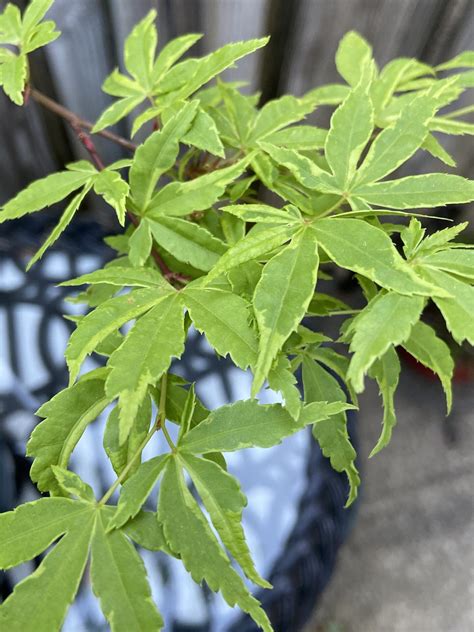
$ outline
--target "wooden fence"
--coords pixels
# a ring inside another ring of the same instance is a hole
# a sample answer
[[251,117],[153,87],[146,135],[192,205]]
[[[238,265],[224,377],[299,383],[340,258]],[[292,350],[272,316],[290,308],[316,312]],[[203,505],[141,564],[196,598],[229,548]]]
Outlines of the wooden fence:
[[[137,20],[153,7],[157,9],[160,44],[186,32],[202,32],[206,35],[197,45],[192,54],[204,54],[227,42],[268,34],[273,37],[267,48],[240,62],[237,69],[227,71],[227,77],[249,80],[252,90],[261,89],[263,101],[287,91],[297,95],[319,84],[337,80],[334,57],[338,41],[347,30],[356,29],[372,42],[377,60],[381,65],[397,55],[414,56],[429,63],[438,63],[473,45],[474,37],[474,0],[56,0],[51,13],[63,35],[45,50],[32,54],[32,79],[36,86],[85,118],[95,120],[111,100],[99,90],[103,79],[115,66],[120,65],[123,40]],[[15,193],[28,181],[41,176],[82,155],[82,150],[69,130],[59,121],[32,102],[22,108],[14,106],[1,94],[0,102],[0,203]],[[466,175],[473,170],[474,148],[466,139],[451,137],[446,145],[457,157],[459,172]],[[100,149],[107,161],[120,157],[121,149],[101,140]],[[432,166],[425,155],[416,166],[420,171]],[[127,132],[125,123],[118,129],[122,134]],[[14,0],[23,6],[27,0]]]

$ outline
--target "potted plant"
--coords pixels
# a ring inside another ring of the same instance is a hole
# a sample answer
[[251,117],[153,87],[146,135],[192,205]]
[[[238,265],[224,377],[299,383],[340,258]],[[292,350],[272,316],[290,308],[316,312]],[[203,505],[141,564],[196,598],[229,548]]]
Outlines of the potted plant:
[[[268,448],[308,426],[334,468],[347,474],[350,486],[348,506],[355,500],[360,481],[347,428],[347,411],[355,408],[367,375],[379,383],[384,409],[382,432],[373,454],[387,445],[396,421],[393,400],[400,370],[396,347],[401,346],[440,377],[450,410],[452,363],[448,347],[420,317],[430,300],[438,307],[455,342],[474,341],[473,248],[454,240],[466,226],[461,223],[426,235],[419,210],[474,200],[474,183],[455,174],[435,173],[397,178],[391,174],[418,150],[426,150],[450,165],[452,160],[432,132],[460,133],[472,130],[456,113],[438,114],[472,83],[473,54],[467,52],[434,69],[413,59],[399,58],[378,71],[368,42],[351,32],[340,43],[335,62],[345,83],[319,87],[298,98],[287,95],[258,108],[256,96],[245,96],[234,83],[207,84],[239,59],[265,45],[266,38],[229,44],[202,58],[179,60],[200,36],[190,35],[171,41],[156,54],[157,37],[153,10],[135,27],[124,44],[125,75],[115,69],[102,86],[115,100],[93,126],[39,92],[29,83],[28,54],[59,36],[52,21],[43,19],[53,0],[32,0],[24,14],[8,3],[0,19],[0,82],[7,95],[20,106],[29,97],[69,122],[91,157],[31,184],[1,208],[0,222],[13,220],[67,199],[67,205],[55,229],[28,264],[30,268],[63,233],[89,192],[104,198],[124,229],[113,241],[118,256],[102,268],[69,281],[68,286],[88,289],[77,297],[92,309],[78,320],[65,353],[71,383],[37,411],[43,420],[31,434],[26,453],[32,458],[31,477],[45,497],[0,515],[0,567],[7,569],[35,557],[54,544],[35,572],[18,584],[0,608],[0,622],[5,629],[59,630],[90,559],[90,581],[112,630],[160,630],[164,623],[151,597],[144,566],[132,543],[179,558],[196,582],[203,582],[246,613],[264,630],[273,630],[267,615],[230,562],[232,556],[248,579],[265,589],[271,586],[256,570],[240,521],[246,501],[235,478],[227,472],[224,454],[254,446]],[[252,372],[253,382],[249,398],[208,411],[198,398],[195,389],[170,372],[171,362],[183,354],[191,324],[206,336],[215,353]],[[67,464],[87,426],[111,404],[103,445],[118,478],[101,498]],[[365,297],[365,307],[356,311],[319,291],[319,279],[326,277],[329,262],[354,273]],[[302,325],[306,316],[345,315],[340,341],[352,355],[341,354],[327,337]],[[130,150],[130,158],[105,166],[91,139],[96,133]],[[138,146],[107,129],[142,106],[133,121],[132,137],[146,125],[151,131]],[[318,106],[336,105],[328,130],[300,123]],[[142,462],[143,449],[158,432],[166,439],[166,451]],[[282,404],[261,404],[257,396],[265,384],[282,394]],[[94,351],[107,357],[106,366],[84,373],[80,367]],[[257,200],[253,185],[259,183],[282,201],[273,207]],[[143,505],[159,481],[157,511],[144,511]],[[302,369],[303,398],[296,385],[295,372]],[[398,250],[391,236],[399,230],[403,246]],[[403,217],[403,228],[386,219]],[[168,423],[179,427],[173,439]]]

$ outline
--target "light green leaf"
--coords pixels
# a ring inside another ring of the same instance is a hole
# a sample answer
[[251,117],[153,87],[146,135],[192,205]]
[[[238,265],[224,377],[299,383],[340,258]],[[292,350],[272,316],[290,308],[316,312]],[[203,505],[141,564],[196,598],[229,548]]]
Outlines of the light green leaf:
[[369,151],[355,177],[355,186],[379,180],[393,171],[399,166],[410,158],[422,144],[428,133],[427,125],[437,108],[437,102],[431,94],[421,94],[404,108],[393,125],[384,129],[377,137],[370,147]]
[[232,287],[233,292],[241,296],[250,301],[252,300],[255,288],[262,274],[263,266],[255,261],[249,261],[241,265],[230,270],[227,276]]
[[433,157],[437,158],[449,166],[454,167],[456,166],[456,162],[454,159],[441,144],[436,137],[429,133],[421,146],[421,148],[430,153]]
[[133,287],[154,288],[158,291],[167,292],[173,292],[173,287],[162,277],[160,273],[151,268],[143,268],[138,270],[130,267],[123,267],[119,265],[114,265],[88,273],[74,279],[61,283],[60,286],[80,286],[84,284],[106,284],[119,287]]
[[163,621],[153,601],[143,562],[133,546],[120,531],[105,534],[106,518],[103,511],[98,516],[92,542],[91,567],[91,580],[94,593],[99,599],[102,610],[110,625],[112,632],[120,632],[136,630],[161,630],[163,626]]
[[298,227],[292,226],[278,226],[261,232],[255,232],[251,231],[242,239],[227,251],[220,259],[207,276],[207,281],[209,282],[224,273],[242,264],[252,260],[258,260],[263,256],[275,248],[280,246],[293,236]]
[[[190,59],[175,65],[167,74],[165,78],[159,83],[159,90],[163,93],[176,90],[173,95],[174,100],[184,99],[190,96],[211,79],[233,64],[239,59],[262,47],[268,42],[268,37],[240,42],[230,43],[200,59]],[[183,71],[183,66],[193,70],[188,76]]]
[[39,555],[68,530],[74,522],[84,517],[91,509],[84,504],[65,498],[40,498],[42,499],[20,505],[13,511],[5,512],[0,515],[0,568],[4,570],[17,566]]
[[[360,479],[355,463],[356,453],[350,441],[347,429],[347,421],[345,411],[325,419],[321,419],[314,423],[312,431],[314,437],[319,444],[324,455],[329,458],[332,466],[337,472],[345,472],[349,480],[350,490],[346,506],[350,505],[356,498]],[[309,403],[314,402],[320,402],[323,398],[342,403],[346,402],[346,397],[337,380],[317,363],[306,356],[303,361],[303,380],[305,401]]]
[[190,129],[183,138],[183,143],[193,146],[217,156],[224,158],[225,154],[224,147],[220,139],[216,125],[212,117],[203,110],[199,109]]
[[155,220],[146,220],[149,224],[154,239],[160,246],[169,252],[177,259],[191,265],[200,270],[208,271],[218,262],[220,257],[226,252],[226,246],[221,240],[215,237],[206,229],[192,222],[175,217],[155,216]]
[[[134,519],[129,521],[122,529],[133,541],[141,547],[153,551],[157,551],[161,550],[172,556],[174,555],[170,550],[166,542],[162,527],[157,520],[156,514],[148,511],[141,511]],[[114,508],[110,507],[111,511]]]
[[133,80],[129,77],[123,74],[116,68],[112,72],[105,80],[102,86],[102,90],[109,95],[119,97],[139,97],[143,100],[144,96],[143,91],[136,81]]
[[70,223],[85,197],[90,189],[91,185],[87,184],[81,192],[73,198],[61,216],[58,223],[54,228],[48,237],[37,252],[33,256],[29,261],[26,268],[27,271],[40,259],[48,248],[54,244]]
[[280,443],[282,439],[293,434],[302,428],[280,404],[260,405],[256,399],[239,401],[235,403],[221,407],[211,412],[207,419],[189,431],[180,444],[180,450],[196,454],[205,454],[211,452],[228,452],[250,447],[268,448]]
[[129,251],[128,255],[130,261],[134,267],[143,267],[150,254],[152,249],[153,241],[149,225],[146,221],[141,221],[129,239],[128,246],[129,244]]
[[177,459],[171,459],[165,471],[160,490],[158,513],[158,521],[163,524],[165,536],[172,550],[179,554],[186,568],[197,583],[205,580],[210,589],[214,591],[220,590],[227,603],[231,606],[237,604],[243,611],[248,613],[265,632],[272,632],[272,627],[258,601],[250,595],[241,578],[232,568],[226,555],[218,542],[202,512],[186,486],[182,471]]
[[195,116],[198,104],[196,100],[186,104],[173,116],[166,122],[161,131],[154,132],[136,151],[130,173],[130,186],[134,202],[142,212],[146,209],[152,197],[156,185],[160,177],[173,166],[179,151],[179,142],[188,131]]
[[452,59],[437,66],[436,69],[437,71],[442,70],[454,69],[459,68],[474,68],[474,51],[467,50],[457,55]]
[[71,494],[79,499],[89,503],[95,503],[95,496],[92,487],[86,483],[75,473],[62,467],[61,467],[52,464],[51,469],[63,493],[67,495]]
[[372,48],[368,43],[361,35],[354,31],[348,31],[340,41],[336,54],[336,66],[339,73],[351,86],[356,86],[360,81],[364,68],[372,58]]
[[465,203],[474,200],[474,181],[453,174],[435,173],[426,174],[406,177],[394,180],[356,186],[353,192],[371,204],[387,208],[401,209],[424,208],[443,206],[449,204]]
[[166,44],[159,53],[155,62],[153,69],[153,81],[156,85],[165,74],[181,56],[198,41],[202,36],[202,34],[187,34],[173,39]]
[[47,12],[53,4],[53,0],[32,0],[26,8],[22,20],[22,27],[23,33],[27,33],[31,29],[38,25],[43,19]]
[[[381,434],[375,446],[369,456],[372,457],[388,445],[391,439],[393,429],[397,422],[394,404],[394,395],[398,385],[400,370],[400,364],[396,350],[392,346],[388,350],[380,359],[376,360],[369,371],[369,376],[373,378],[377,381],[383,402],[383,425]],[[412,336],[418,326],[423,323],[419,322],[414,325],[412,331]]]
[[4,57],[0,65],[0,84],[8,97],[17,105],[23,105],[24,99],[23,93],[28,72],[28,64],[26,55],[22,54],[12,54],[7,57]]
[[223,544],[242,568],[248,578],[255,583],[265,588],[271,588],[271,585],[260,576],[255,567],[245,537],[241,522],[243,510],[247,503],[247,499],[242,492],[238,481],[218,465],[206,459],[196,457],[190,454],[180,456],[181,463],[189,474],[205,507],[209,514],[212,522],[222,540]]
[[417,77],[421,74],[432,73],[430,67],[417,61],[416,59],[402,57],[391,60],[383,69],[378,77],[373,83],[371,91],[371,95],[377,114],[383,113],[383,111],[389,103],[397,89],[403,82]]
[[273,362],[286,339],[297,327],[304,316],[315,289],[319,261],[317,244],[313,231],[305,230],[294,237],[288,246],[270,260],[264,268],[261,278],[256,287],[253,304],[260,335],[258,360],[255,368],[252,389],[253,396],[260,390],[271,368]]
[[288,169],[300,183],[309,188],[321,191],[332,191],[335,185],[331,181],[331,177],[329,173],[317,166],[315,162],[295,150],[286,148],[273,146],[266,142],[260,142],[259,145],[276,163]]
[[354,333],[350,347],[353,354],[346,377],[351,381],[357,393],[362,392],[364,385],[363,379],[364,375],[377,358],[381,358],[391,346],[396,346],[403,343],[409,338],[413,325],[418,321],[425,304],[424,298],[415,296],[411,297],[393,293],[377,295],[351,324],[351,329]]
[[178,444],[182,438],[189,430],[192,425],[194,413],[196,406],[198,400],[197,399],[195,391],[195,384],[193,383],[188,390],[185,402],[183,408],[180,420],[180,425],[178,437]]
[[156,383],[161,376],[169,367],[174,356],[179,358],[184,350],[184,314],[180,299],[177,292],[164,297],[145,315],[138,320],[122,344],[111,356],[108,363],[111,370],[106,383],[106,392],[111,399],[119,397],[120,412],[119,423],[119,444],[123,444],[127,438],[133,425],[138,409],[146,394],[148,386]]
[[250,143],[262,139],[286,126],[303,119],[314,110],[316,103],[316,99],[306,98],[297,98],[291,95],[284,95],[282,97],[269,101],[259,110],[253,126],[250,132]]
[[426,237],[417,247],[416,251],[418,255],[424,256],[451,247],[456,244],[449,244],[449,242],[453,240],[463,231],[468,227],[469,223],[467,222],[463,222],[445,229],[439,230]]
[[265,137],[266,143],[279,147],[283,147],[288,149],[303,150],[319,149],[324,147],[325,141],[327,136],[328,130],[309,125],[298,125],[277,131],[270,134]]
[[196,288],[188,287],[183,292],[183,301],[189,311],[193,323],[200,332],[205,333],[208,340],[212,347],[222,356],[229,354],[236,365],[243,369],[254,365],[257,355],[258,343],[256,333],[250,324],[250,307],[246,300],[230,292],[212,288]]
[[284,404],[286,409],[296,421],[299,417],[301,406],[301,398],[299,390],[297,386],[297,381],[291,369],[291,363],[286,355],[280,354],[271,369],[268,375],[268,380],[269,386],[272,390],[280,392],[284,399]]
[[330,129],[326,139],[325,148],[325,156],[329,165],[342,192],[347,191],[350,186],[362,153],[373,132],[374,126],[374,115],[373,108],[369,94],[372,65],[365,65],[358,86],[353,89],[331,117]]
[[53,174],[31,184],[14,198],[5,204],[0,215],[0,223],[6,220],[15,219],[34,212],[39,211],[56,203],[61,201],[74,191],[87,184],[91,177],[91,173],[72,171],[66,171]]
[[121,177],[119,173],[105,169],[97,177],[94,182],[94,190],[98,195],[103,197],[108,204],[113,207],[116,212],[118,220],[123,227],[126,213],[126,199],[129,193],[129,186]]
[[114,529],[118,529],[138,514],[157,482],[159,477],[167,463],[169,455],[161,455],[151,459],[140,465],[134,475],[129,478],[122,488],[118,505],[116,510],[107,527],[108,532]]
[[126,323],[152,308],[163,296],[167,292],[157,287],[134,290],[128,294],[114,297],[102,303],[81,320],[69,340],[65,355],[70,373],[70,383],[74,382],[78,374],[83,361],[94,351],[98,344]]
[[242,174],[248,163],[248,159],[243,159],[232,165],[186,182],[173,182],[160,189],[152,199],[146,214],[147,219],[157,219],[163,216],[184,216],[196,211],[205,210],[212,206],[223,194],[227,186]]
[[138,95],[136,96],[131,96],[122,98],[111,105],[103,112],[95,124],[92,130],[92,133],[96,133],[115,124],[125,117],[143,101],[145,95]]
[[247,222],[258,223],[283,224],[288,224],[297,223],[296,217],[284,209],[280,209],[264,204],[240,204],[236,205],[228,205],[221,208],[226,213],[230,213],[242,219]]
[[467,284],[440,270],[433,271],[422,267],[422,273],[424,277],[433,282],[450,294],[452,298],[448,298],[434,297],[433,299],[445,319],[447,327],[455,341],[460,344],[466,339],[472,346],[474,343],[474,320],[472,316],[474,313],[474,287]]
[[127,70],[145,90],[150,90],[152,86],[152,74],[157,43],[157,31],[154,23],[157,15],[155,10],[151,10],[144,19],[137,23],[125,41],[124,50],[124,62]]
[[466,121],[456,120],[450,118],[438,117],[434,117],[430,124],[430,130],[455,135],[474,135],[474,124]]
[[442,339],[438,337],[433,329],[426,324],[420,321],[414,325],[410,337],[403,343],[403,347],[414,357],[425,366],[437,374],[441,382],[446,396],[447,410],[447,414],[450,413],[452,405],[452,390],[451,383],[454,371],[454,363],[448,346]]
[[411,267],[400,257],[388,235],[378,228],[362,220],[337,218],[317,220],[313,225],[319,244],[336,264],[342,267],[358,273],[374,281],[383,287],[405,294],[418,294],[430,296],[436,291],[435,286],[428,284],[414,273]]
[[34,632],[40,630],[57,630],[61,629],[68,607],[75,598],[87,561],[95,518],[92,506],[80,525],[65,536],[61,540],[45,558],[34,572],[16,586],[13,592],[0,607],[0,628],[14,632]]
[[337,105],[343,101],[347,96],[350,90],[348,86],[341,84],[328,84],[313,89],[304,95],[308,98],[315,98],[317,105]]
[[[140,449],[149,431],[152,410],[151,407],[150,397],[146,396],[139,408],[130,433],[125,443],[120,444],[119,437],[119,407],[117,406],[112,410],[107,420],[103,441],[104,448],[118,477]],[[141,454],[135,458],[135,460],[124,480],[127,480],[139,468],[141,461]]]
[[466,249],[450,249],[433,253],[426,256],[419,260],[420,265],[427,266],[447,272],[464,278],[469,281],[474,282],[474,251]]
[[37,415],[45,419],[33,431],[27,445],[27,456],[34,457],[30,473],[31,479],[37,483],[39,491],[49,491],[56,495],[61,495],[61,490],[51,469],[52,464],[66,469],[71,454],[86,428],[105,408],[110,400],[105,393],[103,379],[86,379],[60,392],[37,411]]
[[0,14],[0,38],[3,44],[12,44],[17,45],[21,43],[22,29],[22,19],[19,7],[9,2],[6,6],[2,14]]

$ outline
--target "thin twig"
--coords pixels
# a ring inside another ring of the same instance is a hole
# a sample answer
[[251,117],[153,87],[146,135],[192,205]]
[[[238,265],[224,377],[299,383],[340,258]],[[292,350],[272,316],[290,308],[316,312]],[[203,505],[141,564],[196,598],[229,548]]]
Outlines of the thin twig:
[[89,121],[80,117],[75,113],[55,101],[42,93],[33,87],[29,87],[29,96],[38,103],[67,121],[72,125],[78,126],[83,129],[107,139],[133,152],[137,149],[137,145],[130,141],[108,130],[103,130],[96,132],[92,132],[94,125]]

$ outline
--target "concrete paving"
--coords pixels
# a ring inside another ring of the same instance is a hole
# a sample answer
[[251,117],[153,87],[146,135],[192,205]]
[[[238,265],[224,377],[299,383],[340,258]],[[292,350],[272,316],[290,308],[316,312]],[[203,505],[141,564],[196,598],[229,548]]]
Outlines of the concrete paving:
[[390,447],[369,461],[367,456],[377,439],[380,420],[380,406],[376,387],[370,387],[362,397],[359,433],[363,486],[358,518],[349,539],[341,551],[336,571],[306,632],[470,632],[474,629],[474,392],[471,384],[455,387],[455,406],[452,415],[446,420],[441,388],[437,384],[405,367],[397,397],[398,422]]

